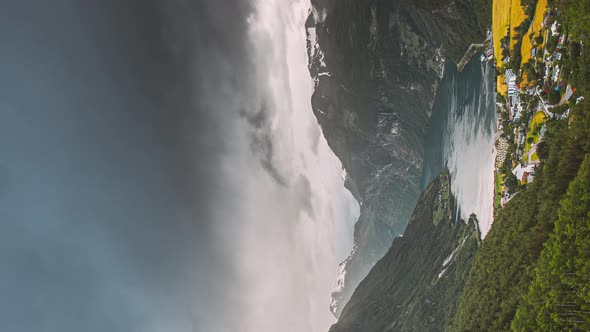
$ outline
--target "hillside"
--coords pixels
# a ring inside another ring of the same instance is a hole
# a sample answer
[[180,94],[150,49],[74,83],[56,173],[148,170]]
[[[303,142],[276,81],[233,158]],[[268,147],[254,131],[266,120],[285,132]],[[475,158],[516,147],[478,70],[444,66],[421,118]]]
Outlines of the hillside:
[[[549,120],[546,144],[538,153],[542,163],[536,172],[536,181],[512,199],[506,206],[498,212],[496,219],[474,260],[452,329],[452,331],[474,331],[478,330],[497,331],[509,331],[518,307],[526,306],[524,299],[535,276],[535,268],[544,245],[549,237],[558,218],[559,208],[564,202],[569,184],[577,174],[583,159],[590,153],[589,137],[590,129],[589,105],[585,104],[575,110],[572,128],[568,128],[567,121]],[[585,205],[586,213],[590,212],[590,206]]]
[[[537,145],[537,154],[541,162],[535,170],[535,179],[533,183],[522,186],[521,191],[498,212],[494,223],[475,258],[451,330],[456,331],[549,331],[590,330],[590,300],[588,296],[589,274],[588,237],[590,226],[586,219],[590,216],[588,167],[590,156],[590,103],[583,102],[569,102],[570,116],[561,120],[551,119],[546,122],[547,128],[544,141]],[[588,92],[587,57],[582,45],[590,45],[588,23],[580,21],[580,10],[590,7],[590,1],[584,0],[577,2],[553,1],[548,4],[559,9],[558,20],[563,22],[571,37],[570,45],[564,55],[564,62],[574,67],[569,78],[579,86],[582,95]]]
[[404,236],[396,239],[387,253],[376,265],[358,287],[343,312],[340,320],[331,328],[330,332],[441,331],[443,331],[455,312],[458,297],[463,287],[471,261],[480,243],[476,219],[472,218],[467,223],[453,218],[453,198],[450,192],[450,182],[448,173],[443,173],[431,183],[422,195],[416,207]]
[[349,257],[341,265],[341,275],[333,294],[331,309],[337,317],[356,287],[374,265],[387,251],[393,239],[403,233],[420,194],[420,182],[423,157],[423,140],[446,61],[459,62],[472,43],[483,43],[491,15],[483,0],[389,1],[363,0],[313,0],[313,9],[306,24],[311,74],[315,82],[312,106],[327,142],[341,161],[347,173],[346,185],[361,204],[361,214],[355,226],[355,245]]
[[[588,330],[590,323],[590,298],[587,294],[589,269],[588,246],[590,225],[585,221],[590,212],[588,174],[590,154],[590,103],[583,101],[576,103],[573,98],[565,107],[570,109],[569,116],[547,119],[544,139],[536,144],[536,155],[539,159],[534,182],[518,185],[518,192],[497,214],[491,230],[477,251],[474,258],[454,262],[460,276],[450,283],[438,281],[441,263],[433,260],[448,257],[447,251],[457,247],[438,247],[456,243],[443,236],[431,238],[431,230],[415,231],[429,217],[426,212],[432,192],[431,186],[421,197],[414,214],[404,236],[395,240],[391,248],[358,287],[331,332],[382,331],[509,331],[543,331]],[[571,39],[563,54],[564,67],[572,69],[567,78],[580,89],[577,96],[587,94],[589,83],[588,57],[583,45],[590,45],[590,25],[583,21],[582,12],[589,7],[590,1],[585,0],[568,5],[564,2],[551,1],[548,6],[559,6],[557,20],[562,22]],[[426,256],[436,251],[443,254]],[[451,276],[447,270],[443,275]]]

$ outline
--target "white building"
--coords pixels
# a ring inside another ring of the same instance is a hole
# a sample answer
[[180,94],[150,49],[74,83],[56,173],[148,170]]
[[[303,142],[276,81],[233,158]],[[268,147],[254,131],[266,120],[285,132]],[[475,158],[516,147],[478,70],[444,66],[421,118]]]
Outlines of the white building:
[[552,25],[551,28],[551,32],[553,36],[557,36],[559,33],[558,31],[559,25],[556,20]]
[[534,175],[535,165],[533,164],[528,165],[523,167],[520,163],[512,170],[512,173],[516,176],[518,180],[524,183],[529,183],[533,181],[534,179]]
[[509,95],[511,94],[510,91],[512,91],[515,95],[516,91],[516,76],[512,69],[508,69],[506,72],[506,83],[508,87]]
[[553,72],[552,79],[553,82],[557,82],[559,78],[560,70],[559,65],[555,65]]
[[562,105],[567,102],[568,102],[570,98],[571,98],[575,91],[572,89],[571,85],[568,84],[565,92],[558,105]]
[[510,99],[510,103],[511,107],[512,107],[516,106],[519,102],[518,97],[518,88],[516,84],[516,75],[513,71],[512,69],[508,69],[505,74],[506,78],[506,83],[508,87],[508,95]]
[[505,162],[508,149],[508,142],[505,138],[501,137],[498,139],[497,146],[496,162],[495,165],[498,170],[504,163]]

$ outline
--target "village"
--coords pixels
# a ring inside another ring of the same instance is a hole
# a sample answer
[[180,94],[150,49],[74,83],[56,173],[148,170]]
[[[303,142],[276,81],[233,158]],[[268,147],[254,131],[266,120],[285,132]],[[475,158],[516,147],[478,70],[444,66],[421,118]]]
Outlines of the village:
[[571,70],[564,58],[568,45],[568,36],[547,5],[547,1],[539,1],[535,9],[534,16],[518,26],[508,25],[506,35],[498,40],[498,24],[490,31],[489,38],[493,39],[492,45],[481,58],[482,61],[492,61],[496,62],[497,83],[498,132],[495,149],[496,153],[495,172],[495,208],[501,208],[513,197],[528,184],[534,181],[535,169],[539,163],[539,149],[543,144],[543,139],[546,132],[546,122],[551,119],[559,121],[569,121],[570,105],[581,101],[584,97],[576,93],[576,89],[568,81],[568,75]]

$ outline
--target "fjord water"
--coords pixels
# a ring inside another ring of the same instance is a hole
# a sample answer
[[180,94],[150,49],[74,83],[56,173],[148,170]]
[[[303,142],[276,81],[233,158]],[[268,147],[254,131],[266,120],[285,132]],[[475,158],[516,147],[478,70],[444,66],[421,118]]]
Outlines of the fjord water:
[[425,139],[425,154],[421,187],[425,188],[432,179],[445,167],[450,171],[452,182],[452,192],[457,202],[458,216],[467,221],[470,213],[476,213],[483,238],[487,234],[493,221],[494,181],[494,147],[496,128],[496,113],[494,71],[491,65],[480,61],[476,55],[460,73],[454,64],[447,65],[433,108],[432,118]]

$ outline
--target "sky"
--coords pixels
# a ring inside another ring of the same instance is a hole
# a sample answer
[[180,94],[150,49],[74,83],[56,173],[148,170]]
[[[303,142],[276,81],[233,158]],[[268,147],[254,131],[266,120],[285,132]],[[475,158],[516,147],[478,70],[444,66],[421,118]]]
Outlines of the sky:
[[329,311],[330,292],[338,273],[338,265],[352,248],[352,231],[359,207],[342,183],[340,161],[332,154],[310,109],[312,83],[307,71],[304,22],[309,8],[308,1],[182,0],[73,1],[3,0],[0,5],[0,244],[0,328],[6,331],[174,331],[207,332],[230,331],[325,331],[334,320]]

